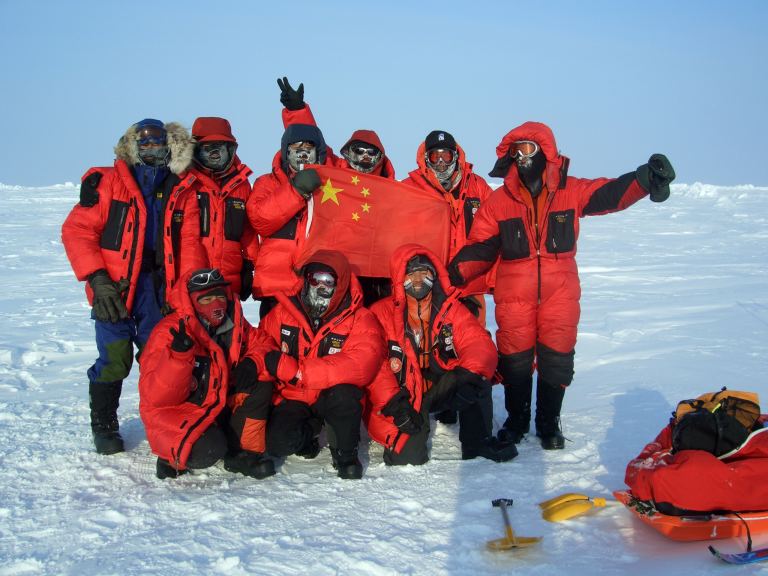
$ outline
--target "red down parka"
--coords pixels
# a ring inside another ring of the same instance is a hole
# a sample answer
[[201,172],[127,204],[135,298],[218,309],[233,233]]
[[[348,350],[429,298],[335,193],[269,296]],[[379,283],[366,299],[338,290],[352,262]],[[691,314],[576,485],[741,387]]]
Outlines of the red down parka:
[[[126,303],[129,313],[132,309],[136,285],[142,266],[147,215],[144,199],[129,167],[138,162],[137,152],[130,145],[130,139],[135,137],[130,128],[115,148],[116,156],[114,167],[93,167],[85,173],[82,180],[98,172],[101,176],[98,186],[98,202],[92,206],[75,205],[62,226],[62,240],[69,260],[78,280],[84,281],[95,271],[105,268],[114,282],[127,277],[130,282]],[[170,294],[177,280],[189,271],[207,266],[207,259],[199,238],[199,215],[194,197],[179,190],[169,190],[178,180],[178,174],[185,170],[192,158],[192,141],[185,129],[176,123],[168,123],[166,127],[172,160],[170,164],[171,172],[163,184],[164,203],[162,229],[162,246],[156,247],[156,251],[163,254],[166,286],[166,294]],[[86,282],[86,294],[91,305],[93,296],[90,285]]]
[[[482,177],[474,173],[472,164],[467,161],[464,150],[457,144],[457,170],[461,170],[461,178],[457,186],[450,192],[445,192],[433,171],[427,166],[425,158],[425,143],[421,142],[416,154],[418,168],[410,172],[408,178],[402,181],[439,195],[451,206],[451,224],[449,253],[448,260],[450,261],[466,243],[475,217],[482,203],[489,197],[493,190]],[[480,290],[465,289],[464,293],[479,293],[485,291],[480,284]]]
[[445,268],[431,251],[419,245],[407,244],[396,250],[391,259],[392,296],[375,303],[370,309],[383,327],[387,342],[387,356],[366,396],[364,421],[372,438],[389,449],[399,452],[410,436],[401,434],[391,419],[378,413],[381,407],[402,387],[406,389],[415,410],[420,411],[423,396],[429,386],[420,369],[418,355],[405,329],[408,310],[403,284],[407,262],[416,255],[424,254],[434,263],[437,275],[432,294],[432,312],[430,316],[430,339],[433,343],[430,358],[430,371],[437,375],[460,367],[489,379],[493,376],[498,361],[498,353],[489,334],[472,314],[458,299],[460,293],[450,285]]
[[[188,291],[181,285],[174,296],[178,308],[158,323],[142,353],[139,383],[140,402],[139,409],[151,450],[158,456],[169,461],[177,469],[185,469],[191,447],[214,422],[226,405],[230,392],[230,369],[247,357],[256,364],[259,380],[266,381],[273,379],[266,371],[263,359],[266,353],[277,348],[274,342],[263,330],[251,326],[244,317],[240,303],[236,298],[230,298],[229,314],[234,324],[231,345],[226,353],[211,337],[196,316]],[[180,319],[185,323],[187,333],[195,344],[188,352],[178,352],[171,349],[173,337],[169,329],[178,329]]]
[[[672,454],[672,423],[661,431],[654,441],[648,444],[637,457],[630,461],[626,468],[625,481],[634,496],[640,499],[669,504],[679,509],[698,512],[725,511],[745,512],[754,511],[768,511],[768,428],[762,428],[753,432],[743,444],[736,449],[719,457],[703,450],[683,450]],[[761,415],[762,422],[768,421],[768,415]]]
[[235,156],[232,166],[223,177],[216,177],[207,170],[195,164],[183,177],[178,187],[186,187],[197,199],[200,221],[200,234],[202,243],[205,248],[210,267],[219,269],[230,284],[234,292],[241,295],[241,275],[244,259],[256,264],[259,248],[258,237],[251,225],[246,212],[247,201],[253,191],[248,178],[252,171]]
[[276,383],[275,405],[286,399],[301,401],[311,405],[315,403],[323,390],[339,384],[349,384],[364,388],[371,383],[385,356],[385,343],[381,327],[371,312],[362,307],[362,295],[358,280],[351,272],[347,260],[341,253],[329,251],[317,251],[306,262],[319,262],[330,266],[337,274],[337,288],[319,330],[314,333],[300,302],[300,292],[303,281],[298,281],[292,294],[277,293],[278,305],[269,312],[260,325],[280,346],[282,352],[298,360],[300,379],[295,385],[280,381]]
[[532,140],[538,143],[546,158],[543,189],[536,203],[519,180],[517,166],[513,164],[500,187],[484,202],[476,216],[467,244],[452,261],[448,268],[466,281],[486,272],[500,256],[496,277],[494,294],[496,319],[498,327],[496,342],[501,354],[510,355],[533,349],[538,342],[560,353],[571,353],[575,346],[580,309],[581,290],[575,257],[580,218],[623,210],[648,194],[636,179],[634,170],[617,178],[581,179],[567,176],[568,159],[559,154],[553,133],[545,124],[526,122],[506,135],[496,149],[500,158],[506,155],[511,143],[518,140]]

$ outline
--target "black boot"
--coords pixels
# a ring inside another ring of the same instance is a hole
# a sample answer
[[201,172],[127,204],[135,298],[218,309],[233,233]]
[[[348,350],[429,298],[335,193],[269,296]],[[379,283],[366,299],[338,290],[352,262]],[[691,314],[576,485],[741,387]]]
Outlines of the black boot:
[[529,431],[530,427],[532,388],[532,374],[534,355],[535,350],[531,349],[523,352],[509,355],[500,355],[498,368],[503,380],[505,399],[505,408],[508,415],[502,427],[497,434],[499,440],[512,442],[518,444]]
[[457,423],[458,419],[458,413],[454,410],[445,410],[435,414],[435,419],[439,422],[445,424],[453,424]]
[[561,431],[560,414],[565,391],[565,387],[552,385],[539,377],[537,384],[536,428],[536,434],[540,439],[542,447],[546,450],[553,450],[564,449],[565,439]]
[[170,464],[167,460],[158,457],[156,465],[156,477],[161,480],[171,478],[175,478],[186,473],[186,470],[178,470],[172,466]]
[[503,441],[491,436],[483,441],[482,443],[469,445],[462,443],[462,460],[466,460],[473,459],[479,456],[497,462],[503,462],[508,461],[514,458],[519,454],[514,443],[509,441]]
[[359,459],[357,446],[351,450],[341,450],[334,448],[330,448],[333,466],[337,471],[338,477],[344,479],[361,479],[363,475],[363,467]]
[[107,455],[123,452],[124,448],[123,440],[119,433],[119,426],[117,416],[117,411],[122,385],[122,381],[106,383],[97,383],[91,382],[89,385],[90,415],[93,438],[97,453]]
[[263,453],[241,451],[231,455],[224,456],[224,468],[228,471],[242,474],[246,476],[258,479],[263,479],[276,474],[274,463],[271,459],[267,458]]

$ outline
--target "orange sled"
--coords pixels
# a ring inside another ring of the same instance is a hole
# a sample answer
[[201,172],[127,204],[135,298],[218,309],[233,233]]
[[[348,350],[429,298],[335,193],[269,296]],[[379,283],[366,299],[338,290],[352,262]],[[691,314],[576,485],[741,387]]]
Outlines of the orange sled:
[[747,525],[752,536],[763,533],[768,533],[768,511],[739,513],[738,515],[730,513],[704,513],[700,515],[684,516],[673,516],[660,513],[654,507],[652,502],[637,499],[629,491],[614,491],[614,495],[618,501],[622,503],[641,521],[663,535],[675,541],[697,541],[721,539],[740,537],[747,537]]

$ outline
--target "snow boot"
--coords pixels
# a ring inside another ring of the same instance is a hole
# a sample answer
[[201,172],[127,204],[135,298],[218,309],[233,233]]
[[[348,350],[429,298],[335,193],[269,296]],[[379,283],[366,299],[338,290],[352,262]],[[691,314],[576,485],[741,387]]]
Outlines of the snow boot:
[[89,397],[91,426],[94,444],[98,454],[109,455],[124,451],[124,443],[119,431],[119,425],[117,417],[117,410],[122,387],[122,381],[105,383],[89,382]]
[[357,445],[352,449],[347,451],[334,448],[330,448],[333,466],[337,471],[338,477],[344,479],[361,479],[363,475],[363,467],[359,459]]
[[495,437],[488,437],[485,441],[478,444],[462,444],[462,460],[468,460],[473,459],[479,456],[497,462],[505,462],[515,458],[518,454],[517,448],[513,442],[500,440]]
[[162,480],[170,478],[172,479],[184,474],[188,471],[186,470],[178,470],[172,466],[170,464],[167,460],[158,457],[156,464],[156,477]]
[[512,442],[518,445],[530,428],[532,389],[533,380],[531,370],[533,359],[533,350],[527,352],[506,356],[501,354],[499,364],[499,370],[502,376],[504,388],[505,404],[508,416],[503,425],[499,430],[497,434],[499,440]]
[[224,457],[224,467],[227,471],[240,474],[257,479],[263,479],[276,474],[274,462],[262,453],[243,451],[230,455]]
[[565,441],[561,428],[560,413],[565,391],[565,387],[552,385],[539,377],[537,384],[537,399],[535,423],[536,427],[536,434],[540,439],[542,447],[546,450],[555,450],[564,449]]
[[444,410],[435,414],[436,421],[445,424],[450,425],[458,423],[458,413],[454,410]]

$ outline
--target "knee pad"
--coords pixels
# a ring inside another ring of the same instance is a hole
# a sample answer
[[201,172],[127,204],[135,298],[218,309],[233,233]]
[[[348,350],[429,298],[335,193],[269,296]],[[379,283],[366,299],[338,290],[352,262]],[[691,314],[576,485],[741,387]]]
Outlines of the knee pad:
[[569,386],[572,381],[574,374],[574,363],[575,349],[565,353],[558,352],[540,343],[537,345],[538,359],[538,370],[540,378],[553,387]]
[[505,385],[513,385],[525,382],[530,381],[533,372],[534,352],[534,348],[521,352],[507,355],[503,354],[499,354],[499,369]]

